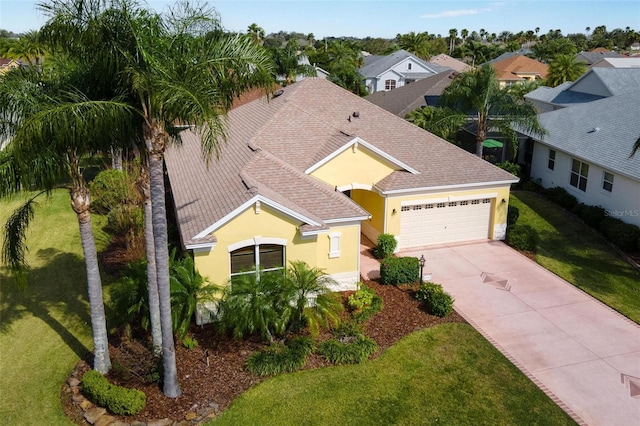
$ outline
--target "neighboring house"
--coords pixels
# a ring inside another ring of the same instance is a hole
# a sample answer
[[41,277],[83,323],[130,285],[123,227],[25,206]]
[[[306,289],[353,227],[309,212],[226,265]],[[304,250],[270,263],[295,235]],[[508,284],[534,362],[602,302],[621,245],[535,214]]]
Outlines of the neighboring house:
[[548,65],[522,55],[513,55],[504,59],[492,61],[488,63],[496,70],[496,77],[501,87],[504,87],[521,82],[527,81],[542,80],[546,78],[548,70]]
[[619,58],[604,58],[598,61],[591,66],[596,67],[621,68],[640,68],[640,57],[621,57]]
[[[313,64],[314,67],[316,71],[316,77],[318,78],[325,79],[329,76],[329,72]],[[307,56],[306,55],[302,55],[299,59],[299,64],[304,65],[311,65],[309,60]],[[298,74],[296,80],[297,81],[301,81],[308,77],[303,74]]]
[[21,61],[16,61],[12,59],[7,59],[1,58],[0,61],[0,76],[12,69],[17,68],[21,66]]
[[426,106],[437,106],[440,97],[445,88],[449,85],[457,73],[453,71],[439,73],[405,86],[389,91],[376,92],[363,98],[401,118],[405,118],[406,114],[418,108]]
[[597,62],[604,58],[622,58],[625,56],[615,52],[600,48],[590,51],[585,51],[579,52],[576,56],[576,60],[586,63],[589,66],[591,66]]
[[425,61],[404,50],[400,50],[386,56],[371,55],[364,57],[364,66],[358,70],[364,80],[369,93],[373,93],[381,91],[388,91],[439,73],[450,69],[437,64]]
[[446,54],[439,54],[439,55],[432,57],[429,62],[437,64],[451,69],[459,73],[468,71],[472,69],[470,65]]
[[542,112],[551,111],[608,97],[615,96],[633,91],[640,87],[640,68],[618,68],[592,67],[575,82],[566,82],[554,88],[541,87],[525,95],[525,99],[530,101]]
[[528,56],[533,54],[532,50],[528,48],[522,48],[518,50],[513,52],[506,52],[491,60],[490,60],[480,66],[487,64],[491,64],[495,62],[499,62],[516,56]]
[[203,160],[199,137],[189,129],[181,133],[183,144],[167,149],[165,160],[181,240],[184,247],[193,251],[197,269],[215,283],[223,284],[237,275],[256,273],[256,269],[277,270],[285,267],[290,260],[300,260],[322,269],[339,283],[338,289],[355,289],[360,277],[360,251],[361,233],[374,242],[382,232],[396,235],[399,249],[481,239],[504,239],[510,185],[518,181],[516,177],[380,108],[326,80],[307,79],[275,92],[273,97],[255,100],[230,111],[226,120],[228,138],[220,147],[219,156],[208,163]]
[[640,226],[640,152],[630,159],[633,146],[640,136],[640,86],[636,85],[626,93],[607,97],[539,115],[540,124],[549,132],[544,138],[530,138],[526,148],[531,178],[540,182],[544,188],[562,186],[581,203],[604,207],[607,215],[618,218],[626,222]]

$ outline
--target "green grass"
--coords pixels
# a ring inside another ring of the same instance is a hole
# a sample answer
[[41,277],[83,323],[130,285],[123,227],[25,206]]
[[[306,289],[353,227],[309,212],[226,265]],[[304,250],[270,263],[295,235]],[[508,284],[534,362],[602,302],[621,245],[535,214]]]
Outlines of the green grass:
[[218,418],[211,425],[399,425],[445,424],[456,425],[551,425],[576,424],[568,416],[499,352],[468,324],[445,324],[414,333],[390,348],[379,358],[364,364],[325,368],[277,376],[251,389],[240,397]]
[[636,322],[640,324],[640,273],[622,258],[594,231],[582,223],[577,217],[535,193],[519,191],[511,195],[510,204],[519,208],[520,212],[518,224],[527,224],[536,230],[540,238],[536,255],[536,262]]
[[[50,200],[42,197],[27,238],[29,250],[28,261],[31,268],[28,277],[28,289],[24,292],[19,291],[5,268],[0,270],[0,387],[2,394],[0,401],[0,425],[70,424],[62,411],[59,395],[61,386],[77,361],[87,353],[92,344],[84,264],[76,216],[71,209],[68,191],[59,190],[54,192]],[[0,201],[0,223],[3,227],[10,213],[20,204],[20,200]],[[107,236],[99,230],[104,224],[103,218],[93,215],[93,220],[97,245],[99,249],[107,243]]]

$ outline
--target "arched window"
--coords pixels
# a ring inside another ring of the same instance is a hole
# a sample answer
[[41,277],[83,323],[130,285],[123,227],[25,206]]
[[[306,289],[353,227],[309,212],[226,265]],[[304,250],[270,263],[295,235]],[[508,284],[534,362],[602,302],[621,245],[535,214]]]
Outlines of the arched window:
[[386,80],[385,81],[385,89],[386,91],[391,90],[396,88],[396,80],[390,79]]
[[283,270],[285,263],[285,251],[283,245],[275,244],[256,244],[239,248],[230,252],[231,279],[238,276],[249,274],[253,274]]

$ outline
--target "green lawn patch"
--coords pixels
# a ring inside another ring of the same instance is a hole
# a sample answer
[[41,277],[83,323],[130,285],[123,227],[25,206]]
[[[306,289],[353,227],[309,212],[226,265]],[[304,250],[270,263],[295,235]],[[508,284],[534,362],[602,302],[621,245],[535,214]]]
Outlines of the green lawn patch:
[[414,333],[387,350],[381,357],[363,364],[326,368],[283,375],[270,379],[251,389],[236,400],[212,425],[236,425],[240,424],[265,425],[407,425],[430,424],[473,425],[552,425],[575,424],[567,415],[487,341],[468,324],[442,324]]
[[[68,192],[64,190],[54,191],[51,200],[41,199],[28,235],[28,259],[31,269],[28,276],[28,288],[26,292],[18,291],[6,268],[0,270],[0,387],[3,391],[0,407],[0,424],[10,425],[25,424],[70,424],[62,410],[59,395],[61,386],[77,361],[87,353],[92,344],[85,270],[76,215],[71,210]],[[0,223],[2,227],[13,210],[20,204],[20,200],[0,201]],[[104,224],[103,218],[94,215],[93,219],[97,245],[99,249],[105,246],[108,237],[99,230]],[[4,238],[0,234],[0,245]]]
[[627,262],[594,231],[579,220],[576,216],[534,193],[518,191],[511,194],[510,204],[520,209],[518,224],[527,225],[535,229],[539,237],[536,255],[536,262],[636,322],[640,324],[640,273]]

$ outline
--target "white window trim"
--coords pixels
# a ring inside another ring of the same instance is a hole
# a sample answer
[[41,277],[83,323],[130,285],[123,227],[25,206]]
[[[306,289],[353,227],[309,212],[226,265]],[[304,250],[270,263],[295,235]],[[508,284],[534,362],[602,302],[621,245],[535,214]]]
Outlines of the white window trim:
[[[615,174],[606,170],[603,170],[602,181],[601,189],[607,194],[611,194],[613,192],[613,188],[615,181]],[[609,190],[604,187],[605,183],[609,183],[611,185],[611,189]],[[606,174],[609,174],[613,177],[610,181],[606,179]]]
[[332,232],[328,234],[329,240],[329,258],[336,258],[340,257],[341,252],[340,249],[340,241],[341,233],[339,232]]
[[[266,269],[262,272],[266,272],[284,269],[286,268],[286,251],[287,241],[286,239],[278,238],[262,237],[258,236],[253,238],[245,240],[227,246],[229,254],[228,259],[229,274],[230,278],[236,276],[251,274],[252,273],[257,274],[260,270],[259,247],[261,245],[278,245],[283,246],[283,268],[274,268]],[[254,253],[254,262],[256,269],[255,271],[250,271],[231,273],[231,253],[237,249],[252,246],[255,248]]]

